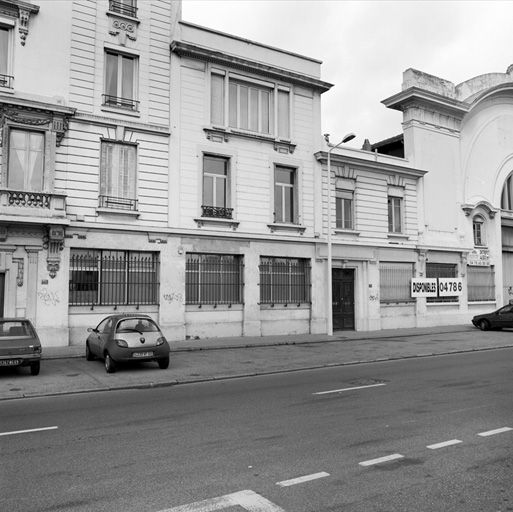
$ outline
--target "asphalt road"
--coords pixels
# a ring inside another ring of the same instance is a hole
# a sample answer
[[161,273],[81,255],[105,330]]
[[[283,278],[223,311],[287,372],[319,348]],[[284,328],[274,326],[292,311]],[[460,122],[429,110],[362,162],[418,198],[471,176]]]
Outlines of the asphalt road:
[[87,511],[190,512],[225,511],[275,512],[502,511],[513,509],[513,349],[498,350],[350,366],[173,387],[4,401],[0,405],[0,510],[12,512]]

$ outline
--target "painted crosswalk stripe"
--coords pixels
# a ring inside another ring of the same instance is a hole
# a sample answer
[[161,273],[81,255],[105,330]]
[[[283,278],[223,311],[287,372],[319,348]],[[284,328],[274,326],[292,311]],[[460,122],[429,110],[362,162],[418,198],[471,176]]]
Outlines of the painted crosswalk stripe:
[[377,384],[368,385],[337,389],[333,390],[318,392],[314,392],[313,395],[323,395],[333,393],[338,393],[348,391],[356,390],[375,387],[384,386],[387,384],[385,383],[381,383]]
[[330,476],[328,472],[318,472],[318,473],[307,475],[300,477],[279,482],[275,484],[282,487],[286,487],[322,478]]
[[250,490],[241,491],[218,497],[163,510],[159,512],[211,512],[229,509],[233,510],[235,507],[239,507],[248,512],[286,512],[281,508],[260,495]]
[[382,457],[361,462],[360,461],[359,465],[364,466],[369,466],[390,461],[399,459],[404,458],[404,456],[400,454],[396,453],[397,454],[393,454],[386,456]]
[[513,430],[513,428],[507,427],[503,427],[497,429],[479,433],[477,435],[484,437],[493,435],[497,434],[502,433]]
[[453,439],[454,440],[450,440],[430,445],[427,446],[428,449],[432,449],[433,450],[453,445],[458,444],[462,442],[461,440]]
[[22,430],[6,432],[0,433],[0,436],[6,436],[20,434],[35,432],[43,431],[52,430],[58,429],[58,426],[53,426],[49,427],[46,427],[31,429]]

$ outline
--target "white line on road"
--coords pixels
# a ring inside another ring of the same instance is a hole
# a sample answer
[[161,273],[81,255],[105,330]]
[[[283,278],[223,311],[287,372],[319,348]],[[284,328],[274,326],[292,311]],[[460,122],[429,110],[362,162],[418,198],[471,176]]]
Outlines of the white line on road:
[[461,440],[453,439],[454,440],[450,440],[430,445],[427,446],[428,449],[432,449],[433,450],[453,445],[458,444],[462,442]]
[[189,504],[184,505],[160,511],[161,512],[212,512],[239,506],[244,510],[248,512],[285,512],[283,509],[251,490],[244,490],[238,492]]
[[326,472],[320,472],[313,474],[307,475],[288,480],[277,482],[276,485],[283,487],[291,486],[313,480],[321,478],[331,476]]
[[502,433],[513,430],[513,428],[507,427],[504,427],[476,434],[483,437],[494,435],[497,434]]
[[6,432],[0,433],[0,436],[4,436],[20,434],[27,433],[43,431],[52,430],[58,429],[58,426],[53,426],[49,427],[46,427],[31,429],[15,431]]
[[364,466],[370,466],[372,465],[390,461],[400,459],[404,457],[403,455],[396,453],[397,454],[393,454],[379,458],[369,460],[365,461],[359,463],[359,465]]
[[356,390],[375,387],[384,386],[387,384],[385,383],[378,383],[380,384],[375,384],[362,386],[352,387],[339,389],[313,393],[313,395],[322,395],[332,393],[336,393],[354,390]]

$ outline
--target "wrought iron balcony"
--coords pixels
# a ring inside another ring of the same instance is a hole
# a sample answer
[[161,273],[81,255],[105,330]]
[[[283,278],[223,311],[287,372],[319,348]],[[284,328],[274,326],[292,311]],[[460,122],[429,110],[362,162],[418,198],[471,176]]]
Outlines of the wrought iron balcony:
[[127,16],[136,17],[137,15],[137,9],[135,6],[135,0],[133,3],[134,5],[129,5],[125,3],[114,0],[109,0],[109,11],[114,12]]
[[202,217],[217,218],[228,219],[232,219],[233,208],[219,207],[212,206],[202,205]]
[[14,78],[13,76],[9,75],[0,74],[0,87],[10,88],[12,89],[13,87],[12,82]]
[[99,195],[99,208],[110,208],[120,210],[137,211],[138,199],[132,199],[116,197],[103,195]]
[[103,94],[103,106],[111,106],[124,109],[129,110],[136,112],[138,111],[139,101],[133,100],[134,99],[123,98],[106,94]]
[[0,215],[10,215],[46,218],[62,218],[66,216],[66,195],[61,193],[22,191],[6,189],[0,189]]

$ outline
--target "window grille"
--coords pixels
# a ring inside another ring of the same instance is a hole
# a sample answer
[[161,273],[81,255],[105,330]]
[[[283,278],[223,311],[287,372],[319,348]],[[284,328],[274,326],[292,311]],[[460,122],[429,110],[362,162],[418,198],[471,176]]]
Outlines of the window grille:
[[413,263],[389,262],[382,262],[380,265],[380,302],[401,302],[412,301],[411,294],[411,280],[413,276]]
[[139,305],[158,304],[159,278],[159,262],[158,253],[129,251],[91,250],[72,249],[70,259],[69,294],[69,305]]
[[[427,263],[426,266],[426,278],[453,278],[457,277],[457,264]],[[427,297],[427,302],[458,302],[458,296],[452,296],[454,297],[448,296],[450,297]]]
[[243,290],[243,258],[238,255],[214,254],[188,253],[186,257],[186,304],[195,305],[242,304]]
[[310,303],[311,284],[310,277],[310,262],[308,259],[286,258],[262,257],[260,263],[260,304],[278,304]]
[[477,301],[490,301],[495,300],[495,279],[494,268],[493,266],[487,267],[467,266],[468,302]]

